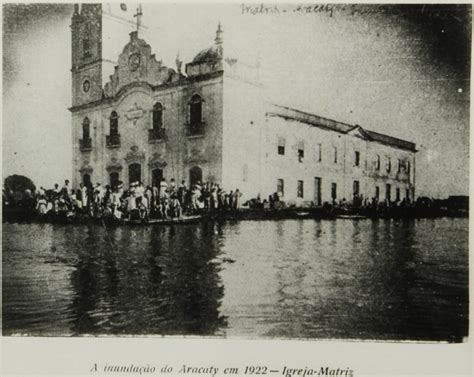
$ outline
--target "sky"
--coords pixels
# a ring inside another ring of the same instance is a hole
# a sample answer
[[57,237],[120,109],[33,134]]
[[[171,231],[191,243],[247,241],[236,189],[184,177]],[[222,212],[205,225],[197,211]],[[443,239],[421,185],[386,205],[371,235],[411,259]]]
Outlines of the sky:
[[[189,62],[199,51],[212,45],[218,22],[222,22],[225,55],[251,64],[260,62],[260,79],[269,98],[274,102],[411,141],[417,143],[416,180],[416,194],[437,197],[468,194],[471,19],[469,5],[332,5],[307,11],[281,2],[262,11],[258,4],[156,4],[143,3],[143,24],[148,28],[140,32],[162,63],[174,68],[177,51],[184,63]],[[72,13],[72,4],[3,5],[3,112],[2,117],[3,179],[12,173],[29,176],[38,185],[49,187],[71,177],[71,115],[67,108],[71,106],[71,39],[69,26]],[[134,9],[138,4],[128,3],[128,9]]]

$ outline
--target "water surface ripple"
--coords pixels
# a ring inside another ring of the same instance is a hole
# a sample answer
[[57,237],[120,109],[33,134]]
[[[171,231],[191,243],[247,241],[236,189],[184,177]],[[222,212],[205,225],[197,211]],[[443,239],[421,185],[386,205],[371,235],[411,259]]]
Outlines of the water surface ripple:
[[133,227],[65,226],[46,224],[3,224],[3,335],[64,336],[89,334],[180,335],[198,335],[255,338],[267,337],[461,341],[468,333],[468,219],[381,220],[340,220],[294,220],[271,221],[211,222],[190,225]]

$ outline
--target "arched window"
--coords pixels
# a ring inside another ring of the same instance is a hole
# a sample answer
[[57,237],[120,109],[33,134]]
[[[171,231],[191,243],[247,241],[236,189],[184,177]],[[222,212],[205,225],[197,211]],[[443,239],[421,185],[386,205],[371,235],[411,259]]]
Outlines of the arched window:
[[161,103],[156,103],[153,107],[153,130],[157,131],[163,127],[163,107]]
[[113,136],[118,135],[118,116],[116,112],[114,111],[113,110],[110,116],[110,136]]
[[86,35],[83,40],[83,57],[86,58],[90,57],[91,55],[90,44],[90,40],[88,35]]
[[195,95],[191,98],[190,105],[190,135],[200,134],[202,130],[202,99],[199,95]]
[[194,166],[196,167],[192,167],[189,172],[190,176],[190,184],[191,186],[197,184],[198,182],[202,182],[202,170],[200,167]]
[[82,130],[83,140],[88,140],[90,137],[90,121],[88,117],[85,117],[82,124]]

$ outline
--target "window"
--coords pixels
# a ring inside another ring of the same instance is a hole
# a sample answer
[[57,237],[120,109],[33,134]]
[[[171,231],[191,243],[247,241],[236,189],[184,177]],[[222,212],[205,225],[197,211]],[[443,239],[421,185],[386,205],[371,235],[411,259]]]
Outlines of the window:
[[85,117],[82,124],[82,130],[83,140],[88,140],[90,137],[90,121],[88,117]]
[[405,191],[405,196],[408,202],[410,199],[410,190],[407,188]]
[[392,158],[388,157],[387,156],[386,167],[387,172],[391,172],[391,159]]
[[381,160],[380,155],[377,155],[376,164],[376,170],[380,170]]
[[406,170],[407,174],[410,174],[410,161],[407,161],[406,166]]
[[298,149],[298,158],[299,162],[303,162],[304,156],[304,149]]
[[161,103],[156,103],[153,107],[153,131],[157,131],[163,127],[163,107]]
[[277,192],[281,195],[279,196],[284,196],[284,180],[282,179],[278,179],[277,182]]
[[322,144],[317,144],[316,147],[316,160],[319,162],[323,161],[322,160]]
[[354,160],[355,166],[359,166],[360,164],[360,153],[359,151],[355,151]]
[[118,116],[116,112],[112,110],[112,112],[109,119],[109,135],[106,135],[106,143],[107,147],[112,148],[119,147],[120,145],[120,136],[118,132]]
[[304,141],[299,141],[297,146],[297,150],[298,160],[300,163],[303,162],[304,156]]
[[391,186],[392,185],[388,184],[386,186],[386,199],[389,201],[391,201]]
[[332,183],[331,186],[331,198],[334,202],[337,198],[337,185],[336,183]]
[[189,131],[191,135],[196,135],[202,132],[202,98],[198,95],[194,95],[191,99],[190,104],[190,129]]
[[400,188],[396,188],[396,200],[397,202],[400,201]]
[[398,173],[400,173],[402,169],[402,160],[400,159],[398,159]]
[[377,186],[375,188],[375,197],[378,202],[380,198],[380,188],[381,187]]
[[355,180],[354,182],[353,180],[353,194],[354,196],[359,195],[360,187],[359,181]]
[[83,40],[83,57],[86,58],[87,58],[91,56],[90,45],[90,40],[88,36],[86,36]]
[[335,147],[333,148],[334,158],[334,162],[336,165],[338,161],[337,148],[338,147]]
[[114,111],[112,111],[109,121],[110,129],[110,136],[114,136],[118,135],[118,116],[116,112]]
[[281,137],[279,138],[278,139],[278,155],[284,155],[285,153],[285,139]]
[[297,183],[297,197],[299,198],[303,198],[304,196],[304,182],[302,180],[298,180]]
[[84,151],[91,150],[92,144],[90,136],[90,123],[89,118],[85,117],[82,124],[82,139],[79,140],[79,146],[81,151]]

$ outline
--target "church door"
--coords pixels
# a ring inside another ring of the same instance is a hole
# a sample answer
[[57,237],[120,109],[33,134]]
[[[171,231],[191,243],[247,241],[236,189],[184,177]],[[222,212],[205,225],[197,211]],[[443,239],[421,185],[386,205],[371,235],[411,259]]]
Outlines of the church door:
[[119,173],[117,172],[111,172],[109,176],[109,183],[111,187],[115,187],[118,183],[119,179]]
[[83,177],[83,182],[84,186],[89,187],[91,184],[91,179],[89,174],[84,174]]
[[190,176],[190,184],[191,186],[199,182],[203,183],[202,182],[202,169],[199,167],[192,167],[189,172]]
[[163,172],[161,169],[157,168],[152,170],[152,185],[156,187],[160,187],[160,183],[163,176]]
[[141,181],[141,165],[137,163],[134,163],[129,165],[129,183]]

